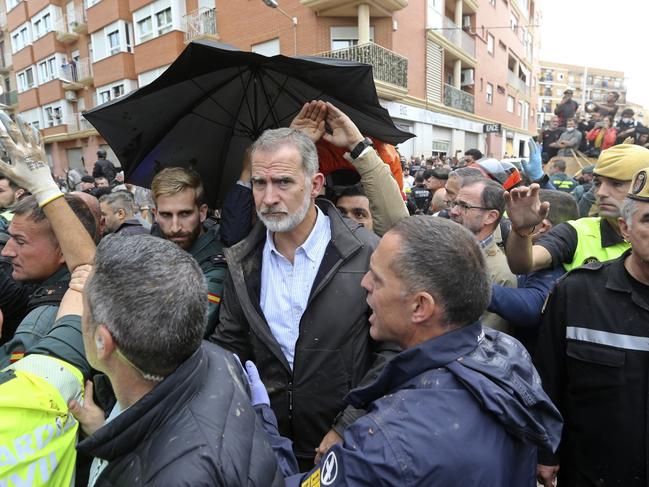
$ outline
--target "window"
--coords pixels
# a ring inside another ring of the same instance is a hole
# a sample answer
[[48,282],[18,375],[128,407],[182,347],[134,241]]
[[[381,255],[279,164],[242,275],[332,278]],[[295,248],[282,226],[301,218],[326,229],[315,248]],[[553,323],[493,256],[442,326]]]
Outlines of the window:
[[110,101],[110,90],[104,90],[106,91],[101,91],[99,94],[99,103],[102,104],[107,102]]
[[33,69],[31,66],[22,72],[17,74],[18,88],[19,91],[22,92],[26,91],[35,87],[35,81]]
[[153,36],[152,25],[152,20],[150,16],[137,22],[136,26],[137,28],[137,34],[139,41],[137,42],[143,42],[149,39]]
[[31,43],[31,32],[30,30],[31,26],[28,22],[11,32],[12,52],[15,53],[19,51]]
[[62,18],[62,12],[59,6],[49,5],[32,17],[32,24],[31,22],[33,37],[34,40],[41,38],[53,30],[52,19],[55,18]]
[[118,53],[120,50],[119,30],[116,30],[111,32],[107,35],[109,47],[109,55],[113,55]]
[[486,88],[486,102],[489,104],[493,104],[493,84],[489,83],[487,83]]
[[44,107],[44,115],[45,124],[48,128],[62,123],[62,115],[60,107],[56,106],[57,107]]
[[113,99],[117,98],[125,94],[124,85],[120,84],[112,87],[112,95]]
[[[334,50],[349,48],[358,44],[358,27],[347,26],[349,27],[331,27],[330,31],[331,45],[331,49]],[[374,42],[374,27],[370,25],[370,41]]]
[[518,116],[521,116],[522,114],[523,106],[522,102],[519,101],[517,107],[517,112]]
[[513,113],[514,112],[515,98],[509,95],[507,97],[507,112]]
[[172,20],[171,7],[169,7],[157,13],[156,14],[156,20],[158,35],[162,35],[172,30]]
[[511,12],[510,22],[510,26],[512,31],[515,32],[517,31],[518,25],[518,20],[517,16],[512,13]]
[[489,54],[494,55],[494,51],[495,39],[493,35],[489,34],[487,36],[487,50]]
[[7,11],[9,11],[16,7],[20,2],[22,0],[7,0]]
[[268,57],[273,56],[280,54],[280,45],[279,38],[275,38],[261,43],[255,44],[251,46],[251,51]]
[[45,83],[57,77],[58,72],[57,67],[57,60],[56,56],[52,56],[46,60],[38,63],[39,84]]

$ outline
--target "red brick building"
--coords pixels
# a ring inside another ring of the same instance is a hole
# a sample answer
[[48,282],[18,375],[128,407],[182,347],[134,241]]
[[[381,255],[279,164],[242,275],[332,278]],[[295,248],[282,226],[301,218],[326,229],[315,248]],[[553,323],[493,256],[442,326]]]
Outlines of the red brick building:
[[[535,90],[536,30],[529,25],[539,23],[535,0],[362,0],[216,0],[41,0],[5,0],[4,49],[5,59],[0,59],[0,76],[7,78],[0,100],[42,130],[53,170],[60,175],[66,167],[92,167],[96,151],[104,142],[80,114],[86,110],[148,84],[168,67],[191,39],[207,37],[262,54],[317,55],[358,60],[372,64],[379,97],[398,125],[418,135],[400,147],[403,155],[440,153],[453,154],[475,147],[500,158],[505,152],[513,155],[524,154],[524,140],[536,131],[532,94]],[[484,127],[498,122],[500,131],[486,136]],[[17,106],[10,98],[15,83],[17,94]]]

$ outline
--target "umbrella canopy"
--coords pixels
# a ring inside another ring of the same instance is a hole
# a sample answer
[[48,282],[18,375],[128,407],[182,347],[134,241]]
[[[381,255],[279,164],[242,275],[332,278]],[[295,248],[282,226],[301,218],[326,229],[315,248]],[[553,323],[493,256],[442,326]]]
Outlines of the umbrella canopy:
[[387,111],[379,103],[370,65],[346,61],[312,57],[292,58],[280,55],[271,57],[237,50],[229,46],[209,41],[191,42],[173,64],[154,82],[121,98],[98,107],[84,114],[112,148],[125,171],[126,181],[149,188],[153,177],[160,168],[175,166],[192,166],[201,175],[211,207],[218,206],[227,191],[240,174],[243,152],[265,129],[287,127],[306,101],[317,99],[331,102],[349,116],[363,133],[392,144],[402,142],[414,136],[396,128]]

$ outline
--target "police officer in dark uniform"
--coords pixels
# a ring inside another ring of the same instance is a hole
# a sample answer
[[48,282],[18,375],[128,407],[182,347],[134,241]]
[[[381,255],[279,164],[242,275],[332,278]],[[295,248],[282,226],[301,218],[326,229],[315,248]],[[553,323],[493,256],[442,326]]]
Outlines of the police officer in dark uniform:
[[635,175],[628,195],[621,208],[620,231],[632,247],[620,257],[607,262],[596,262],[573,270],[561,279],[550,296],[544,313],[535,361],[545,389],[561,412],[565,423],[561,442],[557,455],[539,453],[539,472],[543,474],[544,485],[549,486],[558,469],[558,485],[574,487],[597,486],[646,486],[649,479],[647,472],[649,457],[647,428],[649,424],[649,277],[649,166]]
[[408,199],[408,209],[411,214],[426,214],[429,209],[433,194],[434,193],[425,186],[425,178],[422,170],[415,176],[415,184],[411,189]]
[[97,153],[98,160],[96,161],[94,165],[92,174],[93,178],[104,177],[108,180],[110,186],[114,181],[117,172],[115,167],[111,161],[106,158],[107,154],[105,150],[99,149]]

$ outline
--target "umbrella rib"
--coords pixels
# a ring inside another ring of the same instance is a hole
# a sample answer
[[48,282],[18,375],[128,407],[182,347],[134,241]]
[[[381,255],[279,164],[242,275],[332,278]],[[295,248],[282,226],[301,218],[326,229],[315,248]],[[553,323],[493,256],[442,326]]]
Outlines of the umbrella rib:
[[[274,119],[279,127],[280,122],[285,120],[290,117],[292,119],[301,109],[304,102],[292,93],[284,90],[285,85],[288,80],[288,76],[285,76],[285,80],[283,84],[281,84],[271,76],[268,76],[268,79],[274,83],[279,87],[281,91],[277,94],[277,98],[282,91],[288,96],[294,100],[298,106],[296,110],[292,113],[285,117],[281,119]],[[320,99],[321,96],[325,94],[325,92],[321,90],[319,94],[312,99]]]

